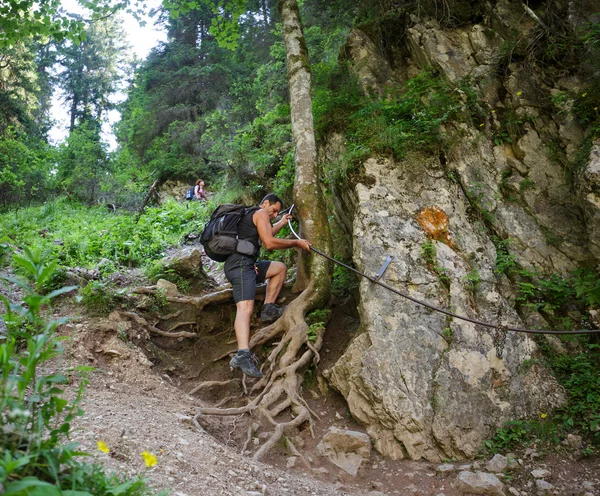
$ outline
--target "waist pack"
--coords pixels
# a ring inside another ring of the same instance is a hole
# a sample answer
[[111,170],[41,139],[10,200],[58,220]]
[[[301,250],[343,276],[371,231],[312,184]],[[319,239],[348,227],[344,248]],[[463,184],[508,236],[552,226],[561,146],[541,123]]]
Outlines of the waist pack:
[[192,186],[186,193],[185,198],[186,200],[190,200],[194,199],[194,186]]
[[200,236],[200,241],[204,248],[206,254],[213,260],[220,262],[225,261],[229,255],[237,252],[246,255],[255,256],[260,248],[248,240],[238,239],[238,225],[243,216],[260,208],[258,207],[248,207],[237,204],[224,204],[217,207],[213,212],[208,222],[204,228]]

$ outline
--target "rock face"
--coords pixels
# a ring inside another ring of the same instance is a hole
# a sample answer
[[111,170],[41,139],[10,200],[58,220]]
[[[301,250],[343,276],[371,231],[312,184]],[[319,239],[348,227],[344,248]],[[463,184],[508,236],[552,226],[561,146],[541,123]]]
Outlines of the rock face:
[[[600,144],[594,143],[582,172],[569,181],[564,169],[576,159],[585,137],[567,101],[559,112],[546,103],[564,91],[581,90],[585,76],[558,77],[509,60],[502,74],[497,69],[503,46],[515,30],[527,37],[539,27],[538,22],[518,1],[498,0],[494,5],[476,2],[485,12],[480,23],[442,30],[435,21],[413,19],[407,27],[396,57],[386,68],[375,70],[361,60],[382,60],[380,55],[366,53],[376,45],[367,43],[364,34],[354,33],[344,54],[360,54],[354,67],[367,93],[383,93],[372,86],[386,79],[402,80],[430,65],[452,83],[468,78],[487,114],[480,125],[469,121],[446,123],[444,131],[451,144],[436,157],[410,152],[401,160],[379,157],[367,158],[354,185],[339,187],[334,196],[339,224],[352,242],[353,263],[364,273],[375,275],[388,254],[395,257],[383,281],[410,296],[470,318],[522,328],[538,328],[546,323],[541,315],[530,309],[515,310],[515,289],[507,277],[496,270],[500,239],[509,243],[512,260],[533,273],[566,275],[581,266],[597,266],[600,256]],[[363,279],[360,288],[361,331],[341,358],[326,374],[331,384],[343,394],[354,417],[365,425],[376,449],[387,457],[438,460],[449,458],[464,459],[475,455],[482,442],[507,420],[549,410],[564,402],[564,393],[543,366],[522,367],[536,354],[537,347],[526,334],[511,332],[507,335],[424,308]],[[343,150],[344,137],[332,134],[321,152],[325,160]],[[508,117],[519,120],[519,130],[509,140],[501,137]],[[560,159],[551,153],[551,144],[560,151]]]
[[[377,450],[395,459],[406,457],[434,461],[452,457],[460,459],[474,455],[485,438],[512,415],[527,415],[553,408],[563,400],[562,393],[546,371],[537,365],[521,372],[520,364],[531,357],[537,347],[525,334],[507,333],[502,359],[497,357],[493,333],[469,323],[432,311],[363,280],[360,287],[362,332],[330,371],[329,380],[344,396],[354,417],[365,424]],[[385,283],[414,297],[474,318],[516,326],[524,326],[510,303],[506,280],[494,274],[495,248],[479,227],[470,222],[467,214],[468,200],[458,185],[448,180],[439,162],[414,155],[398,164],[386,159],[369,159],[363,166],[373,185],[357,184],[353,229],[354,260],[360,271],[374,275],[388,254],[396,256],[385,275]],[[433,204],[450,218],[448,232],[453,248],[440,241],[430,240],[415,218],[421,210]],[[435,260],[428,262],[422,251],[428,243],[435,248]],[[467,276],[475,270],[481,282],[473,289]],[[438,277],[443,268],[444,280]]]

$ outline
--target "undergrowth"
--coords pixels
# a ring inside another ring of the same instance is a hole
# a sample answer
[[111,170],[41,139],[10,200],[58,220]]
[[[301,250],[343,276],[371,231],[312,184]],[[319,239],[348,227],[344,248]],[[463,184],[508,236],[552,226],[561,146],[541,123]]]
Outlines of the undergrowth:
[[[146,208],[138,220],[129,213],[110,213],[103,207],[89,207],[59,199],[39,207],[33,207],[0,214],[0,232],[7,236],[12,244],[21,245],[54,253],[60,267],[95,268],[103,261],[103,273],[107,274],[121,267],[142,267],[164,256],[164,251],[167,247],[181,244],[186,234],[200,231],[204,222],[214,207],[213,203],[167,201],[162,206]],[[53,284],[60,284],[59,277]]]
[[[526,445],[535,443],[540,447],[551,447],[559,444],[570,433],[582,435],[584,443],[581,451],[585,456],[597,453],[600,448],[600,376],[598,372],[600,365],[600,345],[595,335],[558,335],[564,346],[552,346],[544,335],[536,335],[536,341],[541,351],[540,361],[550,369],[567,394],[567,403],[551,412],[540,412],[537,418],[512,420],[497,431],[494,437],[484,443],[484,449],[493,453],[507,451]],[[516,281],[517,291],[516,301],[518,305],[528,307],[540,313],[553,326],[567,330],[575,327],[592,328],[587,316],[590,309],[600,309],[600,275],[593,269],[578,269],[565,278],[556,274],[542,275],[519,266],[515,257],[508,251],[509,241],[494,239],[497,251],[496,272],[507,274]],[[582,316],[577,320],[570,316],[578,313]]]
[[[73,420],[83,414],[80,404],[87,382],[86,376],[92,369],[88,367],[64,367],[61,357],[63,353],[62,340],[55,335],[56,328],[67,319],[53,319],[50,305],[57,296],[72,291],[76,287],[62,287],[44,295],[38,291],[51,278],[56,265],[47,251],[24,249],[17,262],[28,278],[1,276],[2,283],[18,285],[24,295],[20,303],[11,303],[0,293],[0,300],[6,312],[1,317],[7,325],[7,334],[0,334],[0,446],[0,493],[6,496],[90,496],[113,495],[141,496],[154,493],[141,476],[130,478],[107,472],[100,466],[79,461],[86,453],[78,451],[77,444],[69,441]],[[75,384],[75,394],[67,394],[68,383]]]
[[313,105],[317,135],[320,139],[334,131],[344,132],[345,153],[335,163],[327,164],[325,172],[329,179],[335,181],[357,171],[361,163],[370,156],[380,155],[402,158],[408,150],[420,150],[426,153],[437,153],[447,144],[447,137],[441,130],[441,125],[450,120],[464,121],[470,119],[477,123],[482,117],[482,111],[474,91],[467,80],[452,85],[430,70],[425,70],[402,85],[390,85],[385,96],[381,98],[364,95],[356,79],[346,65],[340,64],[324,69],[322,74],[317,73],[316,78],[323,80],[316,90]]
[[559,383],[564,387],[567,394],[567,401],[565,405],[551,412],[540,412],[538,418],[515,420],[505,423],[503,427],[497,431],[494,437],[484,442],[484,448],[491,453],[506,452],[521,446],[536,443],[539,448],[556,446],[570,433],[580,434],[585,442],[581,452],[585,455],[597,454],[600,447],[600,376],[597,371],[600,364],[600,345],[591,342],[589,337],[571,336],[562,339],[580,341],[576,352],[560,353],[550,346],[544,338],[538,339],[538,343],[543,353],[543,361],[553,372]]

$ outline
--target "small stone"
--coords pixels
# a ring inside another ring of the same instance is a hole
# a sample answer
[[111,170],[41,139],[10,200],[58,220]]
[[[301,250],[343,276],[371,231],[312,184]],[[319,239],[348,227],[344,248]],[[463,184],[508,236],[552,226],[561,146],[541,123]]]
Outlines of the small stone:
[[508,458],[500,454],[496,454],[486,465],[486,469],[490,472],[496,473],[500,473],[507,468],[508,464]]
[[447,474],[453,472],[455,469],[454,465],[450,464],[443,464],[436,467],[436,472],[440,474]]
[[383,483],[378,481],[371,481],[371,485],[373,489],[380,490],[384,489],[383,488]]
[[536,480],[535,485],[536,483],[536,488],[539,496],[545,495],[549,493],[554,489],[553,485],[543,480]]
[[367,493],[367,496],[385,496],[384,493],[383,493],[379,491],[369,491],[371,492]]
[[592,491],[595,489],[595,485],[593,482],[589,481],[584,481],[582,484],[583,489],[584,489],[587,491]]
[[455,482],[455,486],[457,489],[466,493],[481,494],[492,496],[504,496],[504,486],[500,480],[495,475],[490,473],[480,472],[473,473],[468,471],[460,472]]
[[583,443],[583,439],[581,435],[568,434],[566,440],[568,446],[574,449],[580,449]]
[[261,492],[255,491],[248,491],[246,492],[247,496],[263,496]]
[[329,474],[329,470],[324,467],[320,467],[316,468],[313,468],[312,471],[315,472],[323,474]]
[[531,475],[536,479],[543,479],[547,478],[551,475],[550,471],[543,469],[537,469],[532,471],[531,470]]
[[514,496],[520,496],[520,492],[515,488],[513,487],[509,487],[508,492]]
[[286,468],[292,468],[296,466],[296,463],[298,459],[298,457],[294,456],[287,458],[286,463]]

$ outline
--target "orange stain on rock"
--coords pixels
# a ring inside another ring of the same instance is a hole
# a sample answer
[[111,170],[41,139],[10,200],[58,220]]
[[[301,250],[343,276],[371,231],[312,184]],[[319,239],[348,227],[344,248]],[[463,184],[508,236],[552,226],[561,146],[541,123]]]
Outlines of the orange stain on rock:
[[449,221],[448,215],[439,207],[425,207],[416,215],[415,220],[432,239],[442,242],[453,248],[454,244],[450,238],[450,234],[448,233]]

